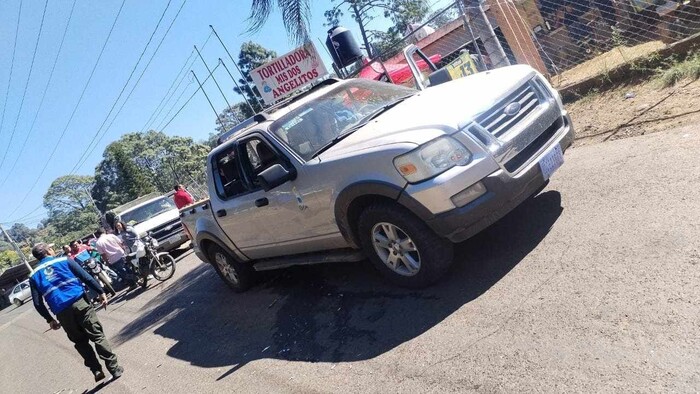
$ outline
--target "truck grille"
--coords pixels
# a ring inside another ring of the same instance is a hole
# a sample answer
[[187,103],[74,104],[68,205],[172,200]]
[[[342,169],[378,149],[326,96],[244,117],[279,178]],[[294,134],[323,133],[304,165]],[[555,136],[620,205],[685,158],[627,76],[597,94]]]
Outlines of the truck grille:
[[171,236],[183,231],[182,223],[179,218],[164,224],[152,230],[152,236],[158,240],[159,242],[164,240]]
[[[492,108],[484,113],[478,116],[476,120],[481,126],[490,132],[493,136],[498,137],[504,134],[536,109],[540,103],[540,98],[536,89],[533,85],[533,81],[529,81],[514,92],[502,100]],[[506,113],[506,107],[517,102],[520,106],[519,112],[510,115]]]

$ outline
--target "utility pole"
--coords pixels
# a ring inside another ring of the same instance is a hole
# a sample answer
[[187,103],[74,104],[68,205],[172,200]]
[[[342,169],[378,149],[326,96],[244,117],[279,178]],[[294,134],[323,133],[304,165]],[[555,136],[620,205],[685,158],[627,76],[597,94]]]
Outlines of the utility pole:
[[199,88],[204,94],[209,104],[222,126],[224,124],[219,115],[205,91],[202,84],[193,70],[190,70],[192,74],[197,82],[199,86]]
[[257,103],[258,107],[262,109],[263,105],[260,99],[253,89],[250,86],[245,75],[240,68],[224,43],[212,25],[209,26],[225,50],[228,56],[232,62],[234,66],[238,71],[241,75],[243,79],[248,90]]
[[[224,66],[225,69],[231,78],[237,88],[241,91],[242,91],[236,80],[224,62],[220,57],[219,60],[220,64]],[[257,113],[250,103],[245,95],[246,94],[242,94],[243,98],[253,114]]]
[[196,51],[200,59],[203,63],[209,74],[209,75],[213,80],[225,101],[226,101],[228,107],[232,107],[231,106],[226,97],[223,91],[213,75],[213,73],[202,56],[199,50],[195,44],[194,48]]
[[108,224],[105,216],[101,210],[97,207],[96,203],[92,197],[89,189],[85,188],[84,190],[90,201],[92,205],[98,214],[99,218],[100,218],[100,222],[103,228],[108,228],[110,224]]
[[4,234],[8,241],[12,246],[15,251],[23,264],[26,266],[30,274],[34,271],[32,268],[29,264],[26,258],[26,257],[19,247],[12,239],[10,236],[0,224],[0,231]]

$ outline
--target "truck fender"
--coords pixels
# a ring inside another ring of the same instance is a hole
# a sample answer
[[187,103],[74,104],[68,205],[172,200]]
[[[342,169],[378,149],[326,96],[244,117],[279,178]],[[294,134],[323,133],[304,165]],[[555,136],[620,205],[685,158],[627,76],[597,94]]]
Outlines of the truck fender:
[[223,249],[228,252],[231,257],[240,261],[245,261],[248,259],[243,259],[238,253],[227,246],[225,242],[221,241],[217,236],[210,232],[206,231],[200,231],[202,232],[197,232],[196,239],[197,246],[203,256],[206,256],[206,262],[211,263],[209,260],[209,257],[206,252],[207,251],[202,248],[202,244],[206,242],[211,242],[217,245]]
[[346,240],[355,246],[359,246],[359,241],[355,232],[353,221],[365,205],[379,199],[389,199],[409,210],[421,219],[426,220],[433,215],[421,204],[414,199],[403,192],[404,188],[391,183],[380,181],[361,181],[349,185],[342,190],[338,195],[335,202],[334,212],[336,221],[341,233]]

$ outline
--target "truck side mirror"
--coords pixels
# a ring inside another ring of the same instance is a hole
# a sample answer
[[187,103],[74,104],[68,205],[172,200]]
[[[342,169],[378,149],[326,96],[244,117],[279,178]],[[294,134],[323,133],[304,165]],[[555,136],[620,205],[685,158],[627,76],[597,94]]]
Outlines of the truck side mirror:
[[258,179],[264,190],[268,191],[289,181],[294,179],[297,173],[288,171],[285,167],[280,164],[274,164],[260,173]]

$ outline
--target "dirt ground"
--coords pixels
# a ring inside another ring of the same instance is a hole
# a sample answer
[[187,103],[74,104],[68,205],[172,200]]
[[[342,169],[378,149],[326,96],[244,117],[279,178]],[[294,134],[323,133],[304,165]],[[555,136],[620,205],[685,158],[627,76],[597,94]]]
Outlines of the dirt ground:
[[556,88],[564,87],[584,80],[592,76],[607,72],[626,63],[636,60],[649,55],[665,47],[661,41],[653,41],[630,47],[622,46],[616,47],[610,50],[559,74],[552,78],[552,82]]
[[575,102],[566,105],[572,116],[577,136],[577,146],[657,132],[686,125],[700,123],[700,81],[683,80],[673,87],[661,88],[659,80],[653,79],[642,84],[623,86],[601,93],[592,93]]

